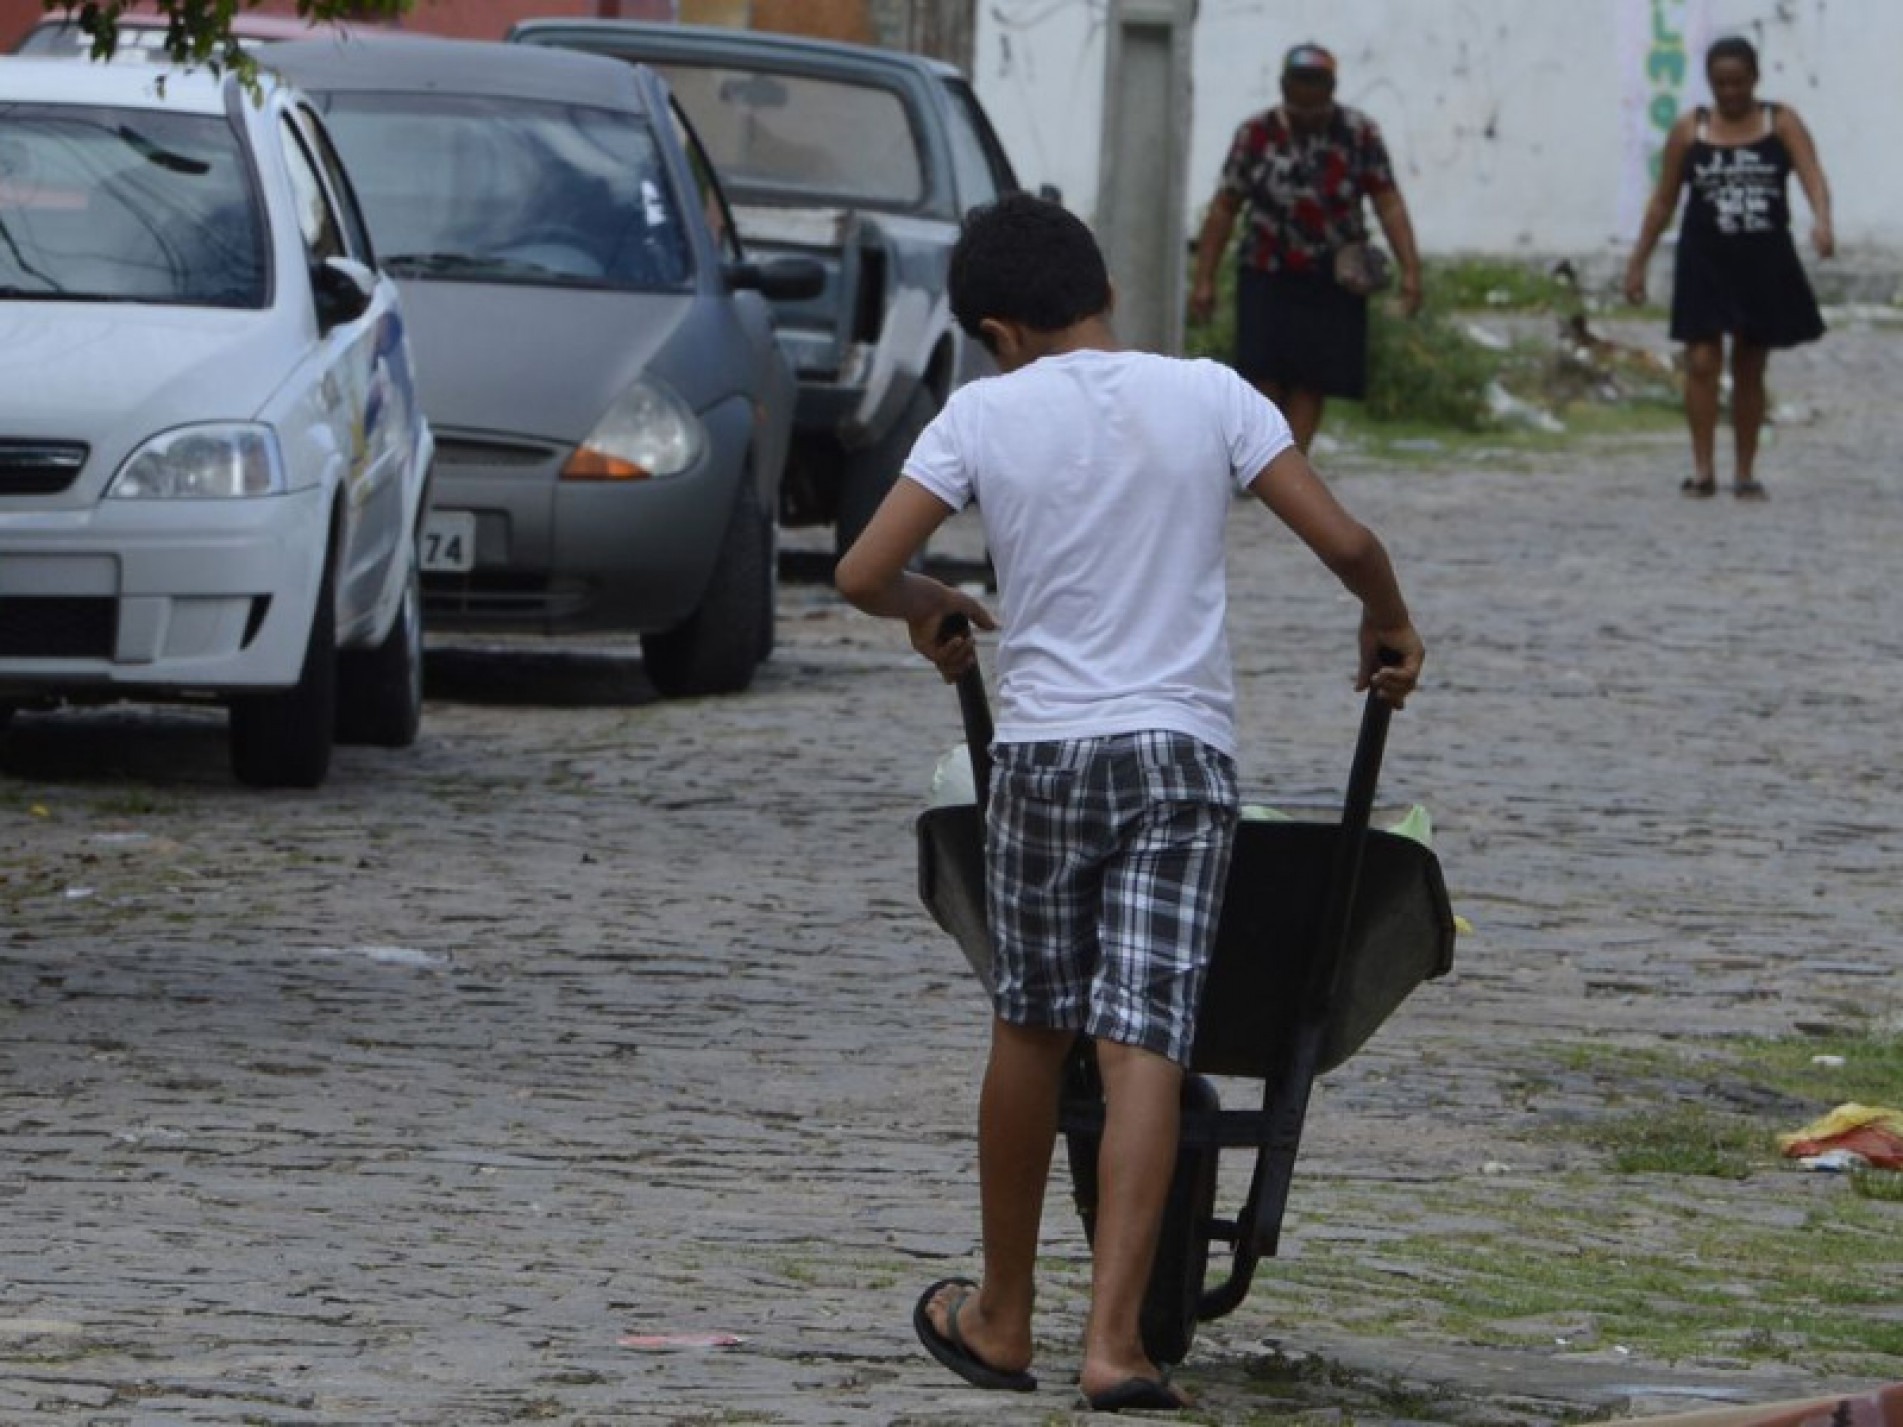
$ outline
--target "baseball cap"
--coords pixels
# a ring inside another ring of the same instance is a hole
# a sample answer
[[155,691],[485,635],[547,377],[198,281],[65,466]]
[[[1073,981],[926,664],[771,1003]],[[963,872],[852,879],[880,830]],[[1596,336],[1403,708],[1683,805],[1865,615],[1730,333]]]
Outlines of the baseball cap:
[[1294,45],[1285,55],[1283,70],[1284,75],[1320,75],[1332,78],[1337,71],[1337,62],[1332,53],[1320,45],[1310,42]]

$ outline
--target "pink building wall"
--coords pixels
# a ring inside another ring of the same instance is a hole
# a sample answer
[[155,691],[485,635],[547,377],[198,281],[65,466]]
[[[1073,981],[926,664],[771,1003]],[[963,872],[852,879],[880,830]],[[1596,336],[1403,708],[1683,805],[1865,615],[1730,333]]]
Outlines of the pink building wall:
[[[580,15],[661,20],[746,27],[864,41],[875,38],[870,13],[872,0],[415,0],[411,9],[396,22],[403,29],[460,38],[500,39],[512,23],[527,18]],[[45,12],[41,0],[0,0],[0,52],[8,52]],[[262,14],[296,14],[295,0],[263,0],[251,8]]]

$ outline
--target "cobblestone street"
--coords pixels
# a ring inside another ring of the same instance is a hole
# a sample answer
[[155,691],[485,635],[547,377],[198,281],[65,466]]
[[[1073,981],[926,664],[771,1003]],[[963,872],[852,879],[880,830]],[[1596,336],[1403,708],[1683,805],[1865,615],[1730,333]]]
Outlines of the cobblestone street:
[[[1086,1283],[1084,1238],[1061,1182],[1049,1200],[1037,1394],[1011,1400],[966,1389],[918,1349],[908,1316],[926,1281],[977,1269],[973,1115],[988,1012],[956,949],[918,904],[911,825],[939,754],[959,739],[957,700],[889,627],[850,613],[819,586],[784,585],[777,651],[745,697],[667,704],[651,694],[633,641],[437,641],[423,739],[409,752],[343,748],[321,792],[261,794],[230,782],[221,716],[131,708],[17,719],[0,756],[0,1130],[0,1424],[999,1423],[1069,1421]],[[1591,1149],[1531,1136],[1531,1120],[1596,1113],[1604,1087],[1562,1081],[1527,1115],[1516,1077],[1535,1046],[1646,1047],[1903,1014],[1896,746],[1903,687],[1903,467],[1894,450],[1903,329],[1850,322],[1770,366],[1773,397],[1810,418],[1777,430],[1759,463],[1769,502],[1681,499],[1688,456],[1679,431],[1391,467],[1349,451],[1318,464],[1392,548],[1429,647],[1426,684],[1392,728],[1381,803],[1427,805],[1462,934],[1453,975],[1426,986],[1316,1094],[1291,1199],[1284,1256],[1363,1276],[1370,1304],[1404,1302],[1425,1273],[1385,1244],[1397,1196],[1493,1191],[1506,1179],[1558,1222],[1667,1236],[1611,1174],[1580,1190]],[[1485,1348],[1301,1311],[1265,1262],[1243,1307],[1202,1330],[1181,1378],[1212,1421],[1547,1423],[1795,1396],[1851,1385],[1796,1360],[1652,1359],[1609,1341]],[[1322,809],[1344,783],[1360,703],[1351,690],[1355,609],[1265,512],[1237,504],[1232,568],[1246,791],[1292,810]],[[1645,1190],[1738,1217],[1800,1214],[1845,1184],[1797,1175]],[[1268,1384],[1265,1361],[1326,1362],[1334,1373]],[[1376,1407],[1354,1381],[1414,1394],[1414,1408]],[[945,549],[975,554],[966,520]]]

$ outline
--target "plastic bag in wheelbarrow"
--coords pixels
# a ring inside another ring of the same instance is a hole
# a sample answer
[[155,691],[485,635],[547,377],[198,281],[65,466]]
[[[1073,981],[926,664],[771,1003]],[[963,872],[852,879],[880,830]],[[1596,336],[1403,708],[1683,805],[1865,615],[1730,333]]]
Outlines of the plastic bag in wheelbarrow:
[[[1337,831],[1335,823],[1244,820],[1239,824],[1215,953],[1190,1068],[1204,1074],[1270,1078],[1277,1074],[1287,1035],[1296,1023],[1312,960],[1321,950],[1323,903]],[[1430,849],[1400,833],[1369,831],[1343,960],[1326,1013],[1318,1069],[1331,1070],[1352,1056],[1420,982],[1443,975],[1452,965],[1455,924],[1438,860]],[[972,804],[952,804],[926,810],[918,819],[920,897],[938,925],[955,940],[988,993],[992,948],[986,923],[981,815]]]

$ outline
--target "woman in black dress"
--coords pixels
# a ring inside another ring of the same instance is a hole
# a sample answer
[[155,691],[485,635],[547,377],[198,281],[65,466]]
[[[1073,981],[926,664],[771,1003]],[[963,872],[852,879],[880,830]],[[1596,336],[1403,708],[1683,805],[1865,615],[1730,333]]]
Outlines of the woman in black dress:
[[1795,171],[1813,214],[1812,244],[1824,259],[1834,252],[1829,190],[1810,135],[1794,109],[1755,99],[1759,71],[1755,48],[1741,37],[1715,41],[1706,55],[1706,69],[1715,109],[1700,108],[1679,118],[1667,140],[1658,181],[1627,267],[1624,290],[1630,302],[1644,302],[1647,261],[1677,206],[1680,188],[1690,189],[1676,253],[1671,336],[1686,344],[1685,409],[1692,441],[1694,472],[1680,487],[1689,495],[1708,496],[1716,491],[1714,449],[1725,336],[1731,338],[1732,420],[1736,451],[1733,491],[1742,498],[1766,494],[1752,472],[1765,409],[1765,371],[1770,350],[1815,340],[1825,328],[1790,233],[1787,179]]

